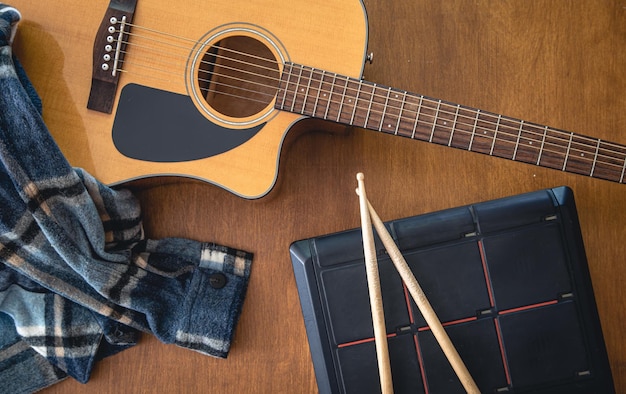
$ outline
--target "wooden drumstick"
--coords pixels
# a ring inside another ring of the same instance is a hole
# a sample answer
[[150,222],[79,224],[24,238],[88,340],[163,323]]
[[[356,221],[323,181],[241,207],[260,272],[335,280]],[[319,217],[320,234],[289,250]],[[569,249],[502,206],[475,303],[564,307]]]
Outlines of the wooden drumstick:
[[382,394],[393,393],[393,388],[387,341],[386,330],[378,268],[375,249],[372,225],[367,202],[364,186],[364,175],[360,172],[357,176],[360,213],[363,241],[364,253],[369,296],[372,316],[378,365]]
[[[432,332],[463,386],[468,393],[481,393],[455,348],[423,291],[382,221],[366,198],[362,196],[360,197],[365,198],[372,221],[381,239],[396,268]],[[360,195],[361,191],[357,189],[357,193]]]

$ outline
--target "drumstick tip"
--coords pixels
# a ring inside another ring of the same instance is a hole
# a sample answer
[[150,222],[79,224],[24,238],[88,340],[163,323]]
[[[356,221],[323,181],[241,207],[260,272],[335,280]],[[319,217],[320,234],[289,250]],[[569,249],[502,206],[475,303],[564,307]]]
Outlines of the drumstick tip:
[[364,179],[364,174],[360,172],[358,173],[357,173],[356,177],[358,181],[363,181]]

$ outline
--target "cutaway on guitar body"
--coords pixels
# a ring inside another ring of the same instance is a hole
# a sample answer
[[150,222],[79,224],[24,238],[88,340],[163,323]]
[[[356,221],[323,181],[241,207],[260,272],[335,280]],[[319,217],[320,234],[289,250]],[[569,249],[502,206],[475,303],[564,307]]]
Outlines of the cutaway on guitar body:
[[[296,123],[308,117],[278,109],[276,105],[281,76],[286,64],[296,61],[321,69],[331,69],[356,78],[362,76],[367,40],[367,22],[364,7],[360,0],[330,2],[311,8],[307,4],[290,1],[252,0],[240,7],[218,1],[178,3],[173,10],[164,3],[138,1],[131,19],[123,13],[130,1],[112,0],[101,24],[94,46],[93,82],[88,114],[102,124],[95,135],[88,135],[91,155],[105,149],[103,160],[94,160],[91,171],[106,183],[115,184],[150,176],[174,175],[194,178],[212,183],[243,197],[258,198],[268,193],[276,183],[281,149],[287,133]],[[102,54],[103,47],[120,56]],[[96,112],[113,113],[110,118]],[[111,63],[102,67],[104,57]]]

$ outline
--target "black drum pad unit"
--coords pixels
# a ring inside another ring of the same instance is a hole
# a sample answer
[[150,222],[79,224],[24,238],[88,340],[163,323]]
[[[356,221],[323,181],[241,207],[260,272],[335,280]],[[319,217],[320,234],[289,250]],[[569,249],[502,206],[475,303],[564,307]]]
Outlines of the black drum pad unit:
[[[595,302],[572,190],[560,187],[387,222],[387,227],[482,393],[608,393],[615,392]],[[380,387],[363,252],[361,228],[294,242],[290,250],[318,386],[321,393],[377,393]],[[394,390],[398,393],[462,393],[463,388],[386,253],[381,241],[375,237]]]

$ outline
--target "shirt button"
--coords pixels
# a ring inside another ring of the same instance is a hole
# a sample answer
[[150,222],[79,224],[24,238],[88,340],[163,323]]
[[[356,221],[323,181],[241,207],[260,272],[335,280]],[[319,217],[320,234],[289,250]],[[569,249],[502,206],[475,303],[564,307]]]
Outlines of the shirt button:
[[224,287],[226,285],[227,279],[225,275],[221,273],[214,273],[216,274],[211,274],[209,277],[209,282],[210,286],[216,289],[220,289]]

